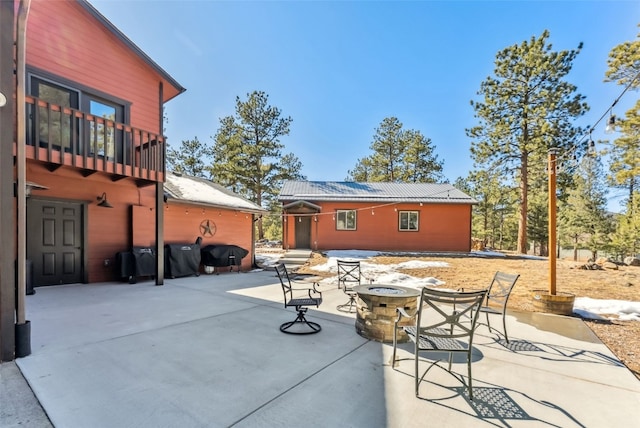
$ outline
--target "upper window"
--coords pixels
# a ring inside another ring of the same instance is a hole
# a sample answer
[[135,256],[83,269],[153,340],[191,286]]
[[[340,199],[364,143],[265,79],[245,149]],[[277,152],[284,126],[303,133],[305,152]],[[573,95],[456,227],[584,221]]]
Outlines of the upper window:
[[[39,127],[37,135],[40,135],[40,143],[46,145],[50,143],[59,150],[70,151],[71,146],[71,142],[75,140],[72,131],[72,123],[70,114],[55,110],[51,111],[46,107],[39,107],[39,123],[31,125]],[[32,77],[31,90],[33,95],[49,103],[62,107],[78,109],[78,104],[79,96],[78,92],[63,86]]]
[[[116,131],[113,125],[107,125],[103,122],[96,121],[89,124],[89,132],[90,130],[89,142],[95,142],[98,155],[107,157],[113,160],[115,147],[118,142],[120,135],[116,135]],[[89,106],[89,113],[103,119],[113,122],[122,122],[122,106],[117,105],[104,100],[99,99],[95,97],[88,96]]]
[[356,230],[356,210],[337,210],[336,215],[336,230]]
[[399,231],[417,231],[419,222],[418,223],[419,215],[418,211],[399,211]]

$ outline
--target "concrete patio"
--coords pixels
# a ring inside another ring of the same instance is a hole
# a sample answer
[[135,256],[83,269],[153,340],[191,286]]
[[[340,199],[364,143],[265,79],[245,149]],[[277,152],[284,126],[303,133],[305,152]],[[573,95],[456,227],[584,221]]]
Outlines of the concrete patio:
[[[160,287],[151,281],[43,287],[27,299],[28,318],[32,324],[32,354],[16,362],[55,428],[139,427],[272,427],[277,426],[344,427],[504,426],[517,427],[544,426],[573,427],[636,426],[640,416],[640,383],[579,319],[544,314],[512,313],[507,319],[511,344],[506,344],[481,325],[475,339],[474,401],[470,401],[461,384],[442,370],[431,370],[416,399],[413,390],[413,362],[410,344],[402,344],[398,369],[388,366],[392,345],[367,340],[355,333],[355,316],[334,310],[347,297],[335,287],[321,286],[324,302],[319,310],[310,311],[309,318],[323,325],[320,334],[301,336],[281,334],[279,324],[296,318],[293,310],[283,308],[281,288],[273,270],[169,279]],[[453,369],[464,374],[467,365],[458,360]]]

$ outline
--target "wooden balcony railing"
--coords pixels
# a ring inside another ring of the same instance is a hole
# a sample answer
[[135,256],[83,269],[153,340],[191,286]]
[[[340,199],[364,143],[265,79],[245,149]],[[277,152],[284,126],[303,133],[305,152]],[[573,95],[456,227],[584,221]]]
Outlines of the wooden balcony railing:
[[82,111],[53,104],[34,97],[26,96],[27,117],[26,128],[26,158],[47,162],[55,168],[63,165],[79,168],[85,176],[98,172],[104,172],[119,178],[131,177],[151,182],[164,181],[165,167],[165,140],[162,135],[139,129],[103,117],[99,117]]

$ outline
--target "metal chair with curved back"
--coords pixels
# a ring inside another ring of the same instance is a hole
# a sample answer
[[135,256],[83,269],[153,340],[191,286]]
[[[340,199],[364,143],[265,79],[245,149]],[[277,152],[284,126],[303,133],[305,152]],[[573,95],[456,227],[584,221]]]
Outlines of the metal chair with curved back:
[[495,274],[489,287],[485,302],[478,311],[485,313],[487,326],[491,333],[492,329],[489,320],[489,314],[501,315],[502,319],[504,336],[507,343],[509,342],[506,325],[506,316],[508,299],[520,275],[518,274],[510,274],[498,271]]
[[[473,400],[472,385],[472,374],[471,370],[473,339],[479,313],[479,308],[487,295],[487,290],[473,291],[448,291],[425,288],[422,289],[417,313],[413,317],[402,308],[396,308],[397,316],[394,327],[393,350],[391,362],[392,367],[396,367],[396,351],[398,339],[398,329],[403,329],[414,344],[414,361],[415,394],[419,398],[419,385],[431,368],[437,366],[445,370],[461,382],[468,389],[469,397]],[[449,353],[448,370],[439,365],[440,359],[433,360],[425,371],[419,375],[420,352],[432,353],[438,358],[438,353]],[[457,374],[451,370],[454,353],[461,353],[466,356],[468,381],[466,383],[463,375]],[[412,318],[415,317],[415,324],[402,326],[398,325],[404,318]]]
[[363,279],[370,283],[374,282],[371,279],[367,278],[362,275],[360,262],[359,260],[343,260],[337,259],[338,273],[338,288],[343,290],[343,292],[350,298],[347,302],[336,307],[337,310],[350,313],[356,308],[356,300],[357,292],[354,291],[354,287],[360,285]]
[[[295,307],[297,314],[297,318],[293,321],[283,323],[280,327],[280,331],[290,334],[311,334],[321,332],[321,326],[317,323],[310,321],[306,319],[306,313],[309,307],[313,306],[318,307],[322,302],[322,293],[316,289],[316,283],[313,283],[312,287],[294,287],[295,282],[291,281],[287,270],[285,264],[278,264],[276,267],[276,272],[280,280],[284,296],[284,307]],[[307,329],[291,328],[295,326],[304,326],[310,327]]]

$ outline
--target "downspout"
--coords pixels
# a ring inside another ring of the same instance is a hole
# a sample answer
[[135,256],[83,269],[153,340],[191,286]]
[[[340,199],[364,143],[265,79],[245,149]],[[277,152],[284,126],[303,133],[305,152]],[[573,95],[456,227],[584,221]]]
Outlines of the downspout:
[[30,322],[26,320],[25,300],[26,296],[26,159],[25,155],[26,133],[25,95],[26,91],[26,40],[27,22],[30,8],[31,0],[20,0],[17,19],[16,44],[17,49],[16,58],[16,115],[17,121],[16,140],[17,144],[16,153],[17,187],[17,261],[16,308],[16,357],[22,357],[30,354]]

